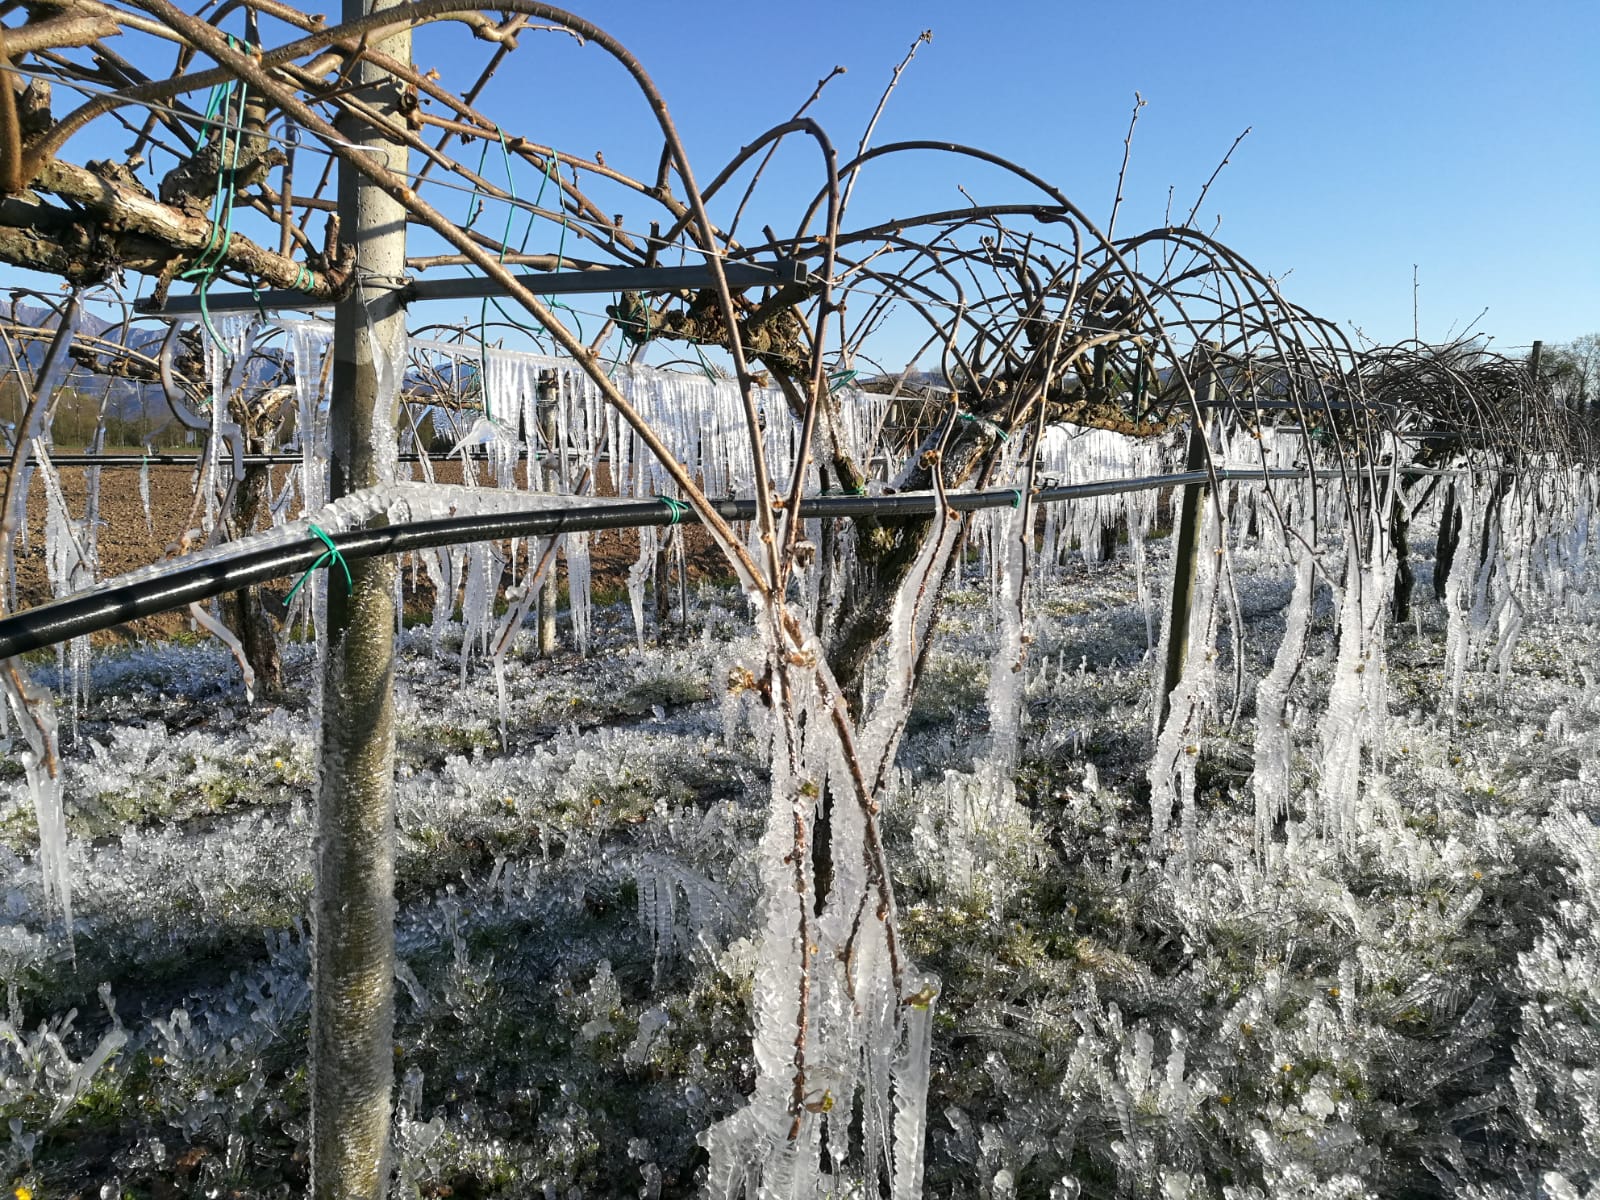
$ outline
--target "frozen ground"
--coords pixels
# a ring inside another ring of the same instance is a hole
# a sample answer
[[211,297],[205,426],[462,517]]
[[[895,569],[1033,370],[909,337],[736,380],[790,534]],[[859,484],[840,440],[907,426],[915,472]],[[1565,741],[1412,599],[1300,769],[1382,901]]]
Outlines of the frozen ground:
[[[927,1195],[969,1197],[1584,1196],[1600,1185],[1600,879],[1596,752],[1600,745],[1600,595],[1576,593],[1531,611],[1504,673],[1467,675],[1457,718],[1448,717],[1444,611],[1433,599],[1422,544],[1416,623],[1388,637],[1388,716],[1362,762],[1361,819],[1339,845],[1301,819],[1319,774],[1318,718],[1338,650],[1326,588],[1317,595],[1309,663],[1290,691],[1292,815],[1260,853],[1252,785],[1254,693],[1282,636],[1292,574],[1278,553],[1237,555],[1247,681],[1240,719],[1230,730],[1231,694],[1190,754],[1198,788],[1192,818],[1151,844],[1148,627],[1127,564],[1070,568],[1035,589],[1016,797],[994,788],[972,756],[983,741],[994,623],[978,565],[948,603],[885,819],[912,956],[944,980],[933,1053]],[[762,753],[721,683],[748,645],[738,597],[703,588],[687,632],[639,652],[626,602],[597,609],[590,659],[512,657],[509,737],[502,747],[494,679],[478,664],[463,688],[456,656],[413,631],[401,674],[397,1196],[691,1195],[705,1155],[694,1139],[749,1091],[754,848],[765,816]],[[31,805],[18,765],[0,763],[0,966],[9,1005],[0,1029],[0,1148],[8,1179],[42,1196],[298,1196],[305,1184],[307,954],[314,662],[292,650],[293,703],[248,706],[228,655],[210,643],[153,647],[100,659],[80,736],[63,747],[77,919],[72,948],[44,910]]]

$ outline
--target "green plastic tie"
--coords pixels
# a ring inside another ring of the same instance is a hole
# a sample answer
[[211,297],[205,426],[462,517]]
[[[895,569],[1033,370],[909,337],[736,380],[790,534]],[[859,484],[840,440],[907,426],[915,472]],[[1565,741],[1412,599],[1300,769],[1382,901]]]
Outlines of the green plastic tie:
[[958,419],[968,422],[976,422],[990,432],[997,436],[1002,443],[1009,442],[1009,434],[995,423],[987,419],[974,414],[966,413],[960,413]]
[[852,369],[847,369],[834,372],[829,376],[830,381],[829,392],[834,393],[846,386],[857,377],[859,371]]
[[657,500],[668,507],[671,517],[668,524],[673,525],[679,524],[683,516],[690,510],[687,503],[665,495],[658,495]]
[[327,549],[313,563],[299,579],[283,602],[285,607],[289,606],[295,596],[315,571],[331,563],[336,563],[343,571],[346,582],[347,595],[353,591],[353,582],[347,562],[329,535],[318,525],[310,524],[308,528],[312,534],[323,542]]
[[697,342],[692,342],[691,345],[706,377],[713,386],[721,381],[709,363]]
[[1023,498],[1023,492],[1019,489],[1011,489],[1013,497],[1012,509],[1021,509]]

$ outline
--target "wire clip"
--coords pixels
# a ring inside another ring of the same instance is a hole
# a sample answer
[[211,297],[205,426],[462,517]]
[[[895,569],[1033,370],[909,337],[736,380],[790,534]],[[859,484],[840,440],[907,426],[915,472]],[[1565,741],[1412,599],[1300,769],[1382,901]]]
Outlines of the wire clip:
[[298,592],[316,570],[330,564],[338,564],[345,576],[347,596],[353,589],[353,581],[347,562],[329,535],[317,524],[309,524],[309,532],[322,541],[327,548],[313,563],[295,584],[283,602],[285,607],[291,603]]

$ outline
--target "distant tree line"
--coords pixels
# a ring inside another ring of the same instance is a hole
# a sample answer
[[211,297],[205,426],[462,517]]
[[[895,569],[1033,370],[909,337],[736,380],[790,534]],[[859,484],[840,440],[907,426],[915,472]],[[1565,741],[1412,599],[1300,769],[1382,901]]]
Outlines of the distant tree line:
[[1600,332],[1583,335],[1568,343],[1545,348],[1539,372],[1555,399],[1573,412],[1585,415],[1592,423],[1600,423]]
[[[183,427],[172,420],[170,412],[162,398],[145,395],[142,389],[137,402],[123,401],[104,416],[105,436],[103,446],[113,448],[137,448],[147,446],[165,450],[183,446],[187,441]],[[80,449],[90,445],[100,424],[104,397],[100,394],[66,385],[57,394],[51,426],[51,444],[63,448]],[[21,416],[24,400],[23,389],[14,375],[0,380],[0,427],[7,445]]]

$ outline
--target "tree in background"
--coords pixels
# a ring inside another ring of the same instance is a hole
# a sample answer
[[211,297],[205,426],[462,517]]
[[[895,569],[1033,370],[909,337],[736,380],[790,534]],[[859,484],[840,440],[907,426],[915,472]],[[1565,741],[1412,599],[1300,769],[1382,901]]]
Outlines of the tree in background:
[[1575,414],[1594,418],[1596,405],[1600,403],[1600,332],[1582,335],[1565,344],[1545,348],[1541,373],[1549,385],[1554,399]]

